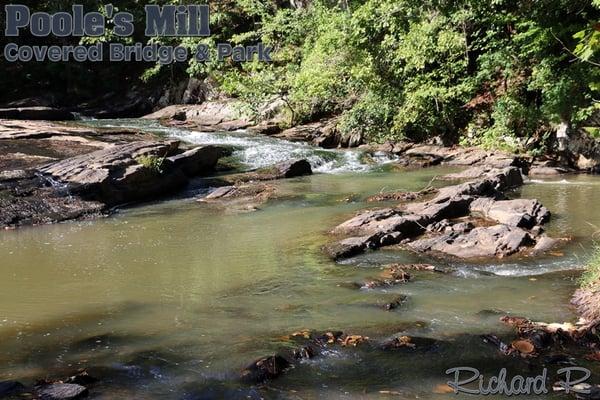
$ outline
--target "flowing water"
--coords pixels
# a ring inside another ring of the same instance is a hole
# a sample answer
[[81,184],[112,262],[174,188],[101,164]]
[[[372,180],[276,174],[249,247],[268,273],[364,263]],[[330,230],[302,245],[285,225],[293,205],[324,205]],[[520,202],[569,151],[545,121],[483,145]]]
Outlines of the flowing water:
[[[555,237],[573,236],[567,247],[542,258],[525,258],[474,264],[424,258],[398,250],[380,250],[337,264],[325,258],[320,247],[330,240],[326,231],[368,205],[364,198],[382,190],[419,190],[448,169],[438,168],[410,171],[396,171],[385,157],[366,158],[357,151],[332,151],[238,133],[204,133],[160,127],[146,120],[90,121],[103,126],[131,126],[193,142],[233,145],[242,169],[256,168],[293,157],[308,157],[318,174],[277,183],[286,196],[249,213],[225,212],[187,197],[125,209],[110,218],[0,232],[0,380],[16,379],[28,382],[40,377],[61,378],[83,367],[103,379],[91,391],[95,399],[175,399],[280,398],[284,399],[441,398],[455,395],[433,393],[435,387],[449,379],[443,372],[450,367],[471,366],[496,375],[501,367],[532,376],[541,372],[542,364],[500,356],[495,348],[481,341],[479,334],[510,332],[497,321],[505,313],[550,321],[573,321],[567,300],[577,285],[578,272],[588,256],[600,223],[600,211],[592,206],[600,195],[600,179],[589,175],[530,182],[514,195],[539,198],[554,214],[548,232]],[[267,386],[253,387],[236,382],[236,373],[251,360],[274,353],[290,344],[281,337],[304,328],[319,330],[336,329],[381,340],[401,332],[445,341],[436,352],[385,352],[375,346],[337,347],[321,357],[302,363]],[[348,284],[377,276],[382,265],[393,262],[430,262],[453,271],[448,274],[416,273],[413,282],[386,290],[357,290]],[[401,293],[409,298],[397,311],[385,312],[376,306]]]

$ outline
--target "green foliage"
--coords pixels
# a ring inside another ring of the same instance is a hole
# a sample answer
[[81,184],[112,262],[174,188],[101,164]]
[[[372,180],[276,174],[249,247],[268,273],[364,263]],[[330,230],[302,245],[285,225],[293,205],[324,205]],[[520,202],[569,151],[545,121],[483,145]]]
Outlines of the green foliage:
[[592,255],[588,261],[586,265],[586,269],[581,277],[579,282],[582,287],[588,287],[598,285],[600,282],[600,246],[596,246],[593,251]]
[[[419,141],[441,136],[445,141],[540,154],[549,150],[554,127],[561,122],[578,129],[595,111],[600,88],[600,0],[546,0],[534,1],[479,0],[443,1],[402,0],[305,0],[306,7],[292,8],[289,1],[269,0],[230,0],[211,3],[211,36],[207,38],[145,38],[142,31],[127,40],[186,46],[192,52],[200,42],[213,50],[222,41],[245,46],[261,42],[274,48],[272,63],[248,63],[218,62],[214,54],[209,62],[198,62],[192,59],[185,65],[143,65],[132,71],[125,64],[110,72],[115,76],[136,73],[146,85],[161,84],[185,74],[199,78],[210,78],[220,84],[222,92],[242,100],[244,107],[239,111],[259,121],[264,103],[283,101],[291,125],[331,115],[341,115],[339,129],[344,133],[359,133],[373,141],[405,139]],[[113,87],[111,79],[87,79],[84,66],[56,65],[35,71],[30,79],[39,81],[45,73],[60,84],[63,76],[76,76],[69,84],[78,90],[99,81]],[[137,26],[143,26],[143,5],[136,0],[125,0],[117,5],[135,14]],[[67,7],[67,1],[45,2],[35,8],[39,11]],[[83,42],[125,40],[113,37],[110,29],[103,38],[84,38]],[[193,4],[191,0],[152,0],[159,4]],[[19,72],[16,68],[14,74],[5,74],[5,80],[10,83]],[[97,2],[86,0],[88,8],[98,8]],[[66,74],[64,70],[72,67],[80,73]]]
[[153,155],[144,155],[135,159],[137,163],[152,171],[161,175],[163,172],[164,157],[161,157]]

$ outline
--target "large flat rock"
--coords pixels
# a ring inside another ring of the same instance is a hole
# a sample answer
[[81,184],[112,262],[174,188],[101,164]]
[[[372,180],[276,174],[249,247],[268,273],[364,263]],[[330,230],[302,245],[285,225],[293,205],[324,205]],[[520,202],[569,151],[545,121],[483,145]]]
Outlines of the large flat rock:
[[113,205],[145,200],[172,192],[186,184],[189,177],[207,172],[213,169],[221,154],[221,149],[214,146],[206,146],[183,152],[179,151],[179,141],[142,141],[115,146],[52,163],[39,169],[41,173],[59,182],[67,184],[73,192],[83,197],[100,201],[108,205]]

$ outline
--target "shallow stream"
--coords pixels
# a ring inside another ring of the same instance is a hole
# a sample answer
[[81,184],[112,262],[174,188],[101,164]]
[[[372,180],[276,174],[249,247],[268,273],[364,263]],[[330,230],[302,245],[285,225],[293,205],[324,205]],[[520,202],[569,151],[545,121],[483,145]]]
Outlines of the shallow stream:
[[[439,398],[458,396],[434,393],[436,386],[447,381],[446,368],[469,365],[494,374],[502,367],[531,376],[541,372],[542,365],[504,357],[479,338],[479,334],[510,332],[497,319],[507,313],[545,321],[574,321],[568,302],[600,226],[600,178],[585,175],[530,182],[512,195],[538,199],[554,213],[547,231],[555,237],[573,236],[566,247],[541,258],[509,259],[481,265],[427,258],[393,249],[370,253],[338,264],[327,259],[320,248],[329,240],[327,231],[359,210],[369,207],[364,198],[381,191],[421,189],[448,168],[396,171],[385,156],[367,159],[357,151],[318,150],[306,145],[237,133],[204,133],[158,127],[154,123],[140,120],[90,121],[92,125],[137,127],[195,143],[236,145],[235,159],[247,170],[294,157],[309,158],[317,174],[276,183],[289,195],[261,206],[259,211],[244,213],[228,212],[194,200],[203,190],[179,198],[126,209],[109,218],[90,222],[75,222],[0,232],[0,380],[15,379],[30,382],[38,377],[59,378],[84,368],[103,379],[92,391],[93,399],[165,399],[282,398],[288,399]],[[252,387],[235,382],[238,371],[252,360],[275,352],[287,345],[282,336],[304,328],[319,330],[335,329],[380,340],[402,332],[446,341],[436,352],[416,353],[385,352],[374,346],[333,349],[324,356],[303,363],[264,387]],[[413,282],[386,290],[357,290],[348,285],[378,275],[382,265],[394,262],[429,262],[451,270],[450,274],[415,273]],[[376,306],[401,293],[409,299],[398,309],[387,313]],[[588,364],[599,378],[600,368]]]

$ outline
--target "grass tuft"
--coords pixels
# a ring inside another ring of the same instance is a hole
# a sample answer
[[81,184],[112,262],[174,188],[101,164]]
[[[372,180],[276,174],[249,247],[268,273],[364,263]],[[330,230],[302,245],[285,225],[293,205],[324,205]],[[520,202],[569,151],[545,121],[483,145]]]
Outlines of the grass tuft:
[[587,287],[591,287],[600,284],[600,245],[596,245],[593,250],[593,253],[591,257],[586,266],[586,269],[580,279],[580,284],[583,288]]
[[137,158],[136,159],[137,162],[147,168],[157,173],[162,174],[162,169],[164,161],[164,158],[152,155],[144,155]]

